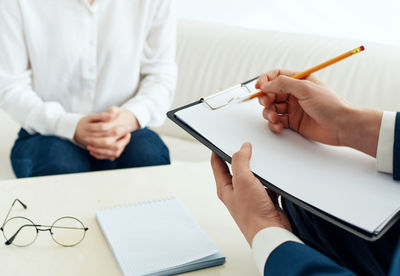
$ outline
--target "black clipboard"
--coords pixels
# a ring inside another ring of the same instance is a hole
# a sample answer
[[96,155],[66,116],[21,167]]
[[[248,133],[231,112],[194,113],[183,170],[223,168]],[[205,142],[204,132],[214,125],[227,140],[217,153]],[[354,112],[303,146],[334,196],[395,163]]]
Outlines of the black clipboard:
[[[397,213],[390,221],[386,223],[382,230],[376,233],[371,233],[363,229],[353,225],[345,221],[315,207],[295,197],[276,186],[272,183],[256,174],[254,174],[266,188],[267,188],[300,207],[335,225],[357,236],[369,241],[374,241],[380,239],[397,221],[400,217],[400,212]],[[227,162],[231,164],[232,158],[213,144],[194,129],[178,118],[175,114],[179,111],[199,104],[207,103],[207,99],[223,93],[226,90],[218,92],[218,93],[207,98],[203,98],[199,100],[184,106],[167,112],[167,117],[197,140],[219,156],[220,157]],[[259,78],[257,77],[238,85],[243,87]]]

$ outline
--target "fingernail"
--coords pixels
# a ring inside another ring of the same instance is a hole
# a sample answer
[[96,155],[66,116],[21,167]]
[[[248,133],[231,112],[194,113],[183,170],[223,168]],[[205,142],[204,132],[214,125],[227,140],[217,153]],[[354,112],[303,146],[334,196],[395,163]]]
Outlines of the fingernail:
[[247,148],[245,147],[249,147],[252,145],[248,142],[247,142],[243,144],[241,148],[242,149]]
[[271,119],[271,114],[269,112],[267,115],[268,120],[270,121]]

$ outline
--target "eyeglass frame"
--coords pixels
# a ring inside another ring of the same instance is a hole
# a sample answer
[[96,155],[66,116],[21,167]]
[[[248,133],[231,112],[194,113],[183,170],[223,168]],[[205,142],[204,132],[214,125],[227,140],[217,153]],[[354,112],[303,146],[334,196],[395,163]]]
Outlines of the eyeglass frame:
[[[47,225],[42,225],[36,224],[31,220],[27,217],[19,216],[12,217],[8,219],[11,211],[16,202],[18,202],[22,205],[24,209],[27,209],[27,205],[17,198],[13,202],[2,225],[0,229],[2,231],[3,235],[6,240],[5,245],[11,245],[14,240],[23,227],[28,226],[34,226],[37,234],[34,240],[28,244],[21,246],[22,245],[12,244],[15,246],[20,247],[24,247],[28,246],[32,244],[36,241],[39,232],[49,231],[54,242],[64,247],[71,247],[75,246],[80,243],[84,239],[89,228],[85,227],[82,221],[74,217],[70,216],[64,216],[59,218],[55,220],[51,226]],[[71,229],[84,230],[83,237],[77,242],[71,245],[66,245],[61,243],[54,239],[52,229],[54,228],[67,229]],[[11,219],[21,218],[29,221],[33,225],[22,225],[11,238],[7,238],[4,233],[4,227]],[[55,223],[60,220],[65,218],[69,218],[77,220],[84,227],[82,228],[72,227],[54,226]],[[47,228],[45,229],[39,229],[41,228]]]

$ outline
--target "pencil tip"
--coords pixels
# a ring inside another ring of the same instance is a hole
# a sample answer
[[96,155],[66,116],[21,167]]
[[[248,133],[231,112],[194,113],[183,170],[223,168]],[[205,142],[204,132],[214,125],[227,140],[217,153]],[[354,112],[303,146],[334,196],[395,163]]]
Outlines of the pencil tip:
[[249,100],[249,97],[245,97],[241,99],[237,102],[240,103],[245,102]]

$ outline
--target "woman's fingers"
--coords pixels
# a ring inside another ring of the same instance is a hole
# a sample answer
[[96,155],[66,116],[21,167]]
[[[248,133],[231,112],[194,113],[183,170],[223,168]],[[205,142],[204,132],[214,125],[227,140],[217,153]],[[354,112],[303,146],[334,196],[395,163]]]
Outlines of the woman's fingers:
[[114,141],[113,143],[101,144],[101,143],[94,145],[88,145],[87,148],[91,155],[98,159],[108,159],[113,161],[118,158],[120,157],[126,146],[130,141],[131,135],[130,133],[129,133],[119,139]]
[[100,148],[112,148],[116,140],[116,137],[89,137],[85,140],[87,140],[87,144],[93,147]]
[[86,127],[86,130],[92,132],[107,133],[112,129],[117,126],[116,122],[114,121],[110,121],[112,122],[93,122],[89,123]]
[[111,149],[101,148],[97,148],[92,146],[88,146],[87,149],[89,152],[95,154],[99,156],[103,156],[111,158],[117,158],[117,150]]
[[105,112],[101,112],[103,113],[94,114],[87,116],[89,121],[90,122],[105,122],[110,121],[114,119],[116,115],[111,113]]

